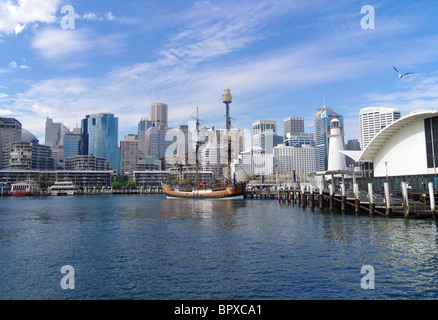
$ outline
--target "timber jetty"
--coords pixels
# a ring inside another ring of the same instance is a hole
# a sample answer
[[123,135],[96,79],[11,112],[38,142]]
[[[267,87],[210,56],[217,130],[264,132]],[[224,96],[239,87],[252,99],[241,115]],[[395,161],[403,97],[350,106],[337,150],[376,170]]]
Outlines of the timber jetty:
[[392,217],[419,218],[435,218],[435,213],[438,196],[436,181],[424,183],[422,189],[412,189],[407,180],[400,183],[398,189],[390,186],[390,182],[383,182],[379,188],[375,188],[376,183],[370,180],[364,179],[357,180],[354,174],[347,179],[343,174],[336,177],[330,173],[331,179],[326,180],[322,179],[310,181],[273,185],[253,185],[247,190],[246,199],[276,200],[283,202],[296,204],[313,209],[318,208],[322,210],[327,209],[331,211],[362,213]]

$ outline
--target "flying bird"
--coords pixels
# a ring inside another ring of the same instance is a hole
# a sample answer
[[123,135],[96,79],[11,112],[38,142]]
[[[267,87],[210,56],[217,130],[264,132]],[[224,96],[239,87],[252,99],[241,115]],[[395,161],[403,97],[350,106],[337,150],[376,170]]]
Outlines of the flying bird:
[[393,66],[394,70],[398,73],[399,77],[398,75],[398,79],[401,79],[403,76],[414,73],[415,72],[410,72],[402,74]]

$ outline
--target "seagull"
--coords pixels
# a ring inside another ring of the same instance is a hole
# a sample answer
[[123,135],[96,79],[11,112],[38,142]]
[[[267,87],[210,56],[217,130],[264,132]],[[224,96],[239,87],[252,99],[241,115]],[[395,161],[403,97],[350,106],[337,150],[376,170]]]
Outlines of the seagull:
[[398,73],[399,76],[398,79],[401,79],[403,76],[414,73],[415,72],[410,72],[402,74],[393,66],[394,70]]

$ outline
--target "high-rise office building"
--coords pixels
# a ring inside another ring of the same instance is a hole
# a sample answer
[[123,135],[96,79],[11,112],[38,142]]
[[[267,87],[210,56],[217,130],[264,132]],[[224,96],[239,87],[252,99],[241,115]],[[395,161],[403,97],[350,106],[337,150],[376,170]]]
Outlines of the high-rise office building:
[[138,145],[139,153],[145,155],[147,154],[146,143],[146,132],[149,128],[153,126],[153,124],[151,120],[147,119],[141,119],[139,123],[138,124],[138,135],[137,133],[138,139]]
[[136,135],[130,134],[124,137],[124,139],[120,143],[121,161],[120,159],[121,167],[120,171],[122,175],[128,175],[132,168],[132,166],[136,164],[138,160],[138,149],[139,142]]
[[179,159],[180,163],[187,165],[189,162],[189,126],[187,125],[180,125],[180,127],[178,133],[178,139],[177,152],[176,154]]
[[76,156],[80,154],[80,146],[81,134],[67,133],[64,137],[64,162],[70,157]]
[[401,113],[397,109],[391,108],[384,108],[368,107],[360,110],[360,132],[361,146],[363,150],[364,150],[372,139],[382,130],[387,126],[401,117]]
[[111,170],[120,170],[120,150],[118,147],[118,118],[111,113],[98,113],[100,114],[87,115],[86,118],[81,121],[82,126],[81,129],[81,140],[80,145],[81,155],[93,155],[105,158],[109,161]]
[[259,147],[267,154],[273,154],[273,148],[279,144],[283,143],[282,137],[277,135],[277,129],[275,120],[258,120],[252,124],[252,142],[254,147]]
[[[0,157],[3,150],[10,142],[21,141],[22,137],[22,124],[17,120],[13,118],[8,118],[0,117]],[[2,168],[2,161],[0,161],[0,168]]]
[[66,126],[61,123],[57,123],[53,122],[53,119],[47,117],[46,121],[45,130],[45,145],[50,147],[52,148],[56,148],[62,145],[63,145],[63,139],[65,134],[69,132],[69,130]]
[[[333,118],[337,118],[339,120],[341,131],[344,128],[343,117],[341,114],[337,113],[326,105],[325,104],[320,108],[318,109],[315,115],[314,119],[315,141],[316,146],[318,149],[319,156],[319,160],[318,171],[322,171],[327,170],[328,160],[329,139],[327,134],[330,130],[330,123]],[[344,139],[342,136],[342,141]]]
[[288,174],[290,175],[295,174],[297,177],[316,172],[318,168],[318,149],[314,147],[307,145],[303,145],[298,147],[292,146],[286,146],[282,144],[274,147],[274,160],[275,172],[279,174]]
[[294,132],[290,133],[287,133],[286,136],[284,143],[287,146],[294,146],[309,145],[313,147],[315,147],[314,134],[312,133],[303,133]]
[[168,105],[163,103],[155,103],[151,104],[151,120],[153,124],[153,126],[161,128],[165,128],[168,127]]
[[300,133],[304,133],[304,118],[300,117],[289,117],[285,119],[284,120],[284,140],[286,140],[286,137],[287,133],[293,134]]
[[231,166],[232,168],[232,172],[237,174],[240,171],[244,171],[246,175],[264,175],[268,176],[273,175],[273,166],[274,158],[273,154],[265,154],[261,148],[257,147],[250,147],[248,150],[241,152],[237,159],[234,159]]
[[[171,128],[154,127],[149,128],[146,132],[146,155],[155,157],[161,160],[162,164],[162,169],[165,170],[165,163],[166,151],[168,151],[168,147],[173,144],[176,137],[176,132]],[[177,150],[171,150],[176,151]]]

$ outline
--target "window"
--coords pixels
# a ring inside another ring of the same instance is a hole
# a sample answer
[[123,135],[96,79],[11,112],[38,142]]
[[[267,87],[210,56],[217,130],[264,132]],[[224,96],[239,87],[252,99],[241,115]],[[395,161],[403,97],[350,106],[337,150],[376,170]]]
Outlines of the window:
[[427,162],[428,168],[434,168],[436,163],[434,165],[434,159],[438,154],[438,117],[431,117],[433,118],[428,118],[424,120],[425,128],[426,146],[427,158]]

